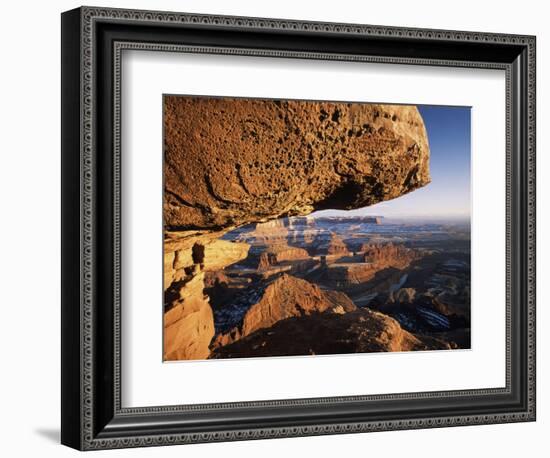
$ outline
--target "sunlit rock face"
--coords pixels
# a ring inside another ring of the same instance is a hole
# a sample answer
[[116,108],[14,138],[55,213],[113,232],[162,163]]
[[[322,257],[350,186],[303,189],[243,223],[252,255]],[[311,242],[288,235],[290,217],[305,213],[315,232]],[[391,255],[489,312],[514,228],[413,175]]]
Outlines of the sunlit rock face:
[[316,285],[284,273],[267,285],[258,297],[258,301],[250,306],[239,325],[218,337],[213,347],[224,345],[249,335],[260,329],[269,328],[279,321],[294,317],[307,316],[324,312],[342,314],[355,310],[357,306],[343,293],[332,291],[324,291]]
[[319,234],[313,243],[313,250],[315,254],[331,256],[341,254],[348,254],[349,250],[343,240],[337,235],[332,232],[328,231],[327,232]]
[[206,359],[210,353],[209,345],[214,333],[213,313],[208,301],[208,297],[204,295],[204,272],[196,275],[179,288],[179,293],[176,299],[171,303],[171,308],[164,315],[164,360]]
[[363,244],[359,251],[364,258],[365,262],[371,263],[378,266],[402,268],[410,263],[416,256],[415,251],[400,245],[395,245],[391,243],[381,243],[377,244]]
[[298,260],[309,258],[309,254],[306,250],[301,248],[291,247],[285,244],[276,244],[278,245],[269,246],[260,256],[258,266],[258,270],[268,269],[282,262]]
[[205,359],[210,355],[209,345],[214,335],[214,319],[208,296],[204,294],[205,284],[205,273],[214,272],[246,258],[249,247],[246,243],[233,243],[217,239],[220,234],[214,233],[181,233],[172,233],[165,244],[164,263],[165,308],[164,319],[164,360]]
[[164,287],[165,291],[174,281],[181,281],[198,270],[215,271],[242,260],[246,258],[250,247],[245,243],[235,243],[217,239],[223,235],[223,231],[214,232],[204,231],[173,231],[165,234],[164,253]]
[[275,218],[284,215],[306,215],[317,209],[348,209],[359,208],[397,197],[429,183],[429,149],[425,127],[416,106],[408,106],[339,103],[166,96],[164,102],[165,154],[165,169],[164,218],[166,227],[216,229]]

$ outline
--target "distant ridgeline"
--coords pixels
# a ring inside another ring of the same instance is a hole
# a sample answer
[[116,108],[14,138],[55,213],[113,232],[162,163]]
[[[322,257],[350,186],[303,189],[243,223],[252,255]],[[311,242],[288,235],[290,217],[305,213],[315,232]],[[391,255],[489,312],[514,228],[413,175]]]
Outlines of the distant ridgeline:
[[383,217],[381,216],[296,216],[292,217],[285,217],[270,221],[253,225],[255,228],[264,228],[266,229],[278,227],[286,227],[291,229],[295,227],[320,225],[329,224],[381,224]]
[[334,216],[332,217],[313,217],[316,222],[323,223],[337,223],[360,224],[381,224],[383,216],[340,216],[338,217]]

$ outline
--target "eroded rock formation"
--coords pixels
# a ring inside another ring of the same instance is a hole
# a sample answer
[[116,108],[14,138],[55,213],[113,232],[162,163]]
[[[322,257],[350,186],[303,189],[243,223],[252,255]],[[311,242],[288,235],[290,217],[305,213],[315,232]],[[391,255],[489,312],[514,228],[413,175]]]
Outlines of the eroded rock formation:
[[416,106],[409,106],[217,98],[166,96],[164,100],[165,168],[164,218],[166,227],[214,229],[270,219],[286,215],[306,215],[316,209],[354,209],[394,198],[429,183],[429,149],[424,124]]
[[319,255],[326,255],[328,256],[342,254],[348,254],[349,250],[345,243],[338,235],[332,232],[327,233],[319,234],[318,240],[314,244],[314,252]]
[[265,251],[261,253],[258,265],[258,270],[268,269],[281,263],[281,262],[307,259],[309,256],[308,252],[302,248],[291,247],[285,244],[276,244],[278,245],[271,246]]
[[193,277],[179,288],[179,295],[171,304],[171,308],[164,313],[164,360],[205,359],[210,354],[209,345],[214,334],[214,328],[213,313],[208,301],[208,297],[204,295],[204,273],[202,272]]
[[201,270],[210,271],[215,271],[245,259],[248,255],[249,245],[245,243],[224,241],[217,238],[222,236],[224,231],[213,232],[203,231],[166,231],[164,245],[164,285],[165,291],[173,282],[182,281],[187,276]]
[[399,245],[395,245],[391,243],[385,243],[383,244],[366,244],[361,247],[361,253],[364,258],[365,262],[370,263],[378,269],[386,267],[393,267],[401,269],[409,265],[411,261],[418,257],[418,253],[412,249]]
[[268,329],[260,329],[249,335],[228,345],[214,349],[211,358],[275,356],[281,355],[336,354],[371,352],[450,349],[450,345],[442,340],[426,336],[414,335],[404,330],[396,320],[384,314],[367,309],[358,309],[342,315],[335,319],[327,313],[321,313],[281,320]]
[[406,305],[410,305],[414,304],[415,299],[416,295],[416,292],[414,288],[401,288],[393,294],[393,300],[398,303]]
[[220,233],[173,233],[166,237],[164,249],[164,276],[165,298],[164,329],[164,360],[205,359],[209,354],[209,346],[214,334],[214,319],[208,296],[204,294],[205,286],[205,273],[218,270],[246,258],[249,246],[244,243],[234,243],[217,239]]
[[364,244],[357,255],[349,256],[326,258],[326,264],[321,278],[324,283],[336,288],[346,288],[361,284],[367,284],[371,287],[375,286],[368,283],[376,277],[382,287],[388,281],[390,285],[401,276],[400,270],[405,268],[421,255],[413,249],[390,243],[383,244]]
[[371,264],[363,263],[337,263],[335,264],[331,264],[326,267],[325,277],[327,282],[335,287],[345,287],[351,285],[364,283],[372,279],[377,271]]
[[217,337],[214,347],[227,344],[244,337],[260,329],[267,328],[282,320],[293,317],[306,316],[316,313],[329,312],[341,314],[355,310],[357,306],[343,293],[334,291],[326,292],[317,286],[306,281],[286,274],[284,274],[271,282],[265,289],[259,301],[251,306],[244,316],[241,324],[228,332]]

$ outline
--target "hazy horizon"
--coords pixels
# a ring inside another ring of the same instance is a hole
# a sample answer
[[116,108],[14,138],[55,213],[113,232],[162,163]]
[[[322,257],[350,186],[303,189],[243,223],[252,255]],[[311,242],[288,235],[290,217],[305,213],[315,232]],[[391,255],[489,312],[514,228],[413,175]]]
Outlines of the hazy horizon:
[[357,212],[362,209],[358,209],[356,210],[320,210],[307,215],[308,218],[323,218],[327,217],[342,218],[352,218],[356,216],[377,217],[382,219],[382,223],[407,222],[430,222],[469,223],[471,219],[470,215],[391,215],[387,216],[382,214],[366,213]]
[[471,170],[471,107],[457,107],[417,105],[426,127],[430,149],[430,169],[431,181],[428,185],[392,200],[386,201],[367,207],[351,210],[323,210],[314,213],[310,216],[380,216],[390,219],[469,220],[471,216],[470,180]]

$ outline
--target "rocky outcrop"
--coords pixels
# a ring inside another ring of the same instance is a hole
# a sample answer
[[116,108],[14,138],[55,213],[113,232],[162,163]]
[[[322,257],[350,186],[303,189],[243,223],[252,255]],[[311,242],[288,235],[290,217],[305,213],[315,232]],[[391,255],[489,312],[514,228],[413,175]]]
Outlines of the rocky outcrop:
[[[221,233],[172,232],[165,237],[164,264],[165,311],[164,316],[164,360],[177,360],[206,359],[209,354],[209,346],[214,335],[214,315],[208,297],[204,292],[206,287],[216,284],[216,280],[209,280],[209,285],[205,285],[205,273],[218,271],[247,257],[249,246],[244,243],[230,242],[218,239]],[[217,273],[218,284],[223,281],[224,275]]]
[[207,271],[215,271],[221,269],[245,259],[248,254],[249,247],[246,243],[232,242],[221,240],[216,240],[204,245],[199,244],[194,245],[195,254],[200,260],[202,256],[202,261],[203,269]]
[[164,248],[164,286],[165,290],[174,282],[181,281],[198,270],[215,271],[245,259],[248,255],[249,245],[241,242],[231,242],[218,239],[224,232],[173,231],[166,233]]
[[425,127],[416,106],[410,106],[196,97],[164,96],[165,164],[164,222],[168,228],[216,230],[288,215],[306,215],[317,209],[354,209],[397,197],[429,183],[429,149]]
[[341,254],[343,255],[349,253],[349,250],[344,241],[336,234],[332,232],[324,233],[319,235],[314,243],[314,249],[315,254],[320,255],[326,255],[328,256]]
[[401,270],[409,266],[411,262],[421,256],[414,250],[399,245],[387,244],[364,244],[361,248],[361,253],[353,256],[341,256],[331,261],[323,264],[324,268],[317,281],[321,281],[333,288],[352,288],[356,285],[363,285],[373,292],[380,289],[386,289],[399,282],[399,278],[402,277]]
[[263,244],[264,245],[269,245],[279,243],[284,244],[287,240],[289,231],[287,222],[285,218],[282,218],[256,224],[254,230],[246,234],[245,240],[251,240],[257,245]]
[[411,261],[412,261],[418,257],[418,253],[414,250],[403,246],[404,245],[395,245],[391,243],[386,243],[384,244],[364,244],[360,250],[364,258],[364,261],[371,264],[379,270],[379,269],[387,267],[393,267],[401,269],[409,265]]
[[392,300],[400,304],[407,305],[413,305],[416,297],[416,290],[413,288],[401,288],[392,294]]
[[267,250],[261,253],[258,265],[258,270],[270,269],[270,268],[283,262],[301,260],[309,258],[308,252],[302,248],[290,247],[290,246],[281,244],[279,245],[270,246]]
[[315,226],[316,219],[312,217],[304,216],[299,216],[297,217],[286,218],[287,223],[289,228],[294,230],[298,230],[302,231],[308,228],[314,228]]
[[351,285],[364,283],[370,280],[374,277],[376,270],[371,264],[365,263],[338,263],[334,264],[326,265],[326,271],[323,278],[326,282],[334,287],[340,287],[344,288]]
[[214,328],[213,313],[208,301],[208,297],[204,295],[204,273],[200,272],[179,288],[179,295],[171,304],[171,308],[164,313],[164,360],[181,360],[206,359],[210,353],[209,346],[214,334]]
[[272,282],[265,288],[259,301],[251,306],[246,313],[240,325],[226,333],[217,336],[214,343],[214,348],[225,345],[248,335],[260,329],[268,328],[280,321],[293,317],[306,316],[327,311],[340,314],[346,313],[357,309],[352,301],[343,293],[333,291],[327,292],[322,290],[317,286],[306,281],[289,275],[283,274]]
[[346,311],[355,310],[355,305],[343,293],[333,296],[326,295],[319,287],[308,282],[288,275],[282,275],[267,287],[261,300],[250,308],[243,320],[241,335],[245,336],[261,328],[269,327],[278,321],[294,316],[302,316],[317,312],[323,312],[329,309],[340,306]]
[[227,234],[235,240],[246,242],[252,246],[252,254],[256,251],[262,251],[267,247],[275,245],[287,245],[305,247],[313,243],[316,237],[325,230],[316,229],[315,223],[315,219],[304,217],[294,217],[290,218],[281,218],[262,223],[257,223],[252,229],[250,226],[237,229]]
[[384,314],[367,309],[358,309],[334,318],[329,314],[323,313],[294,317],[279,321],[268,329],[262,328],[245,337],[226,346],[214,349],[211,358],[229,358],[271,356],[317,355],[420,350],[448,349],[452,347],[446,342],[436,338],[410,333],[403,329],[396,320]]

